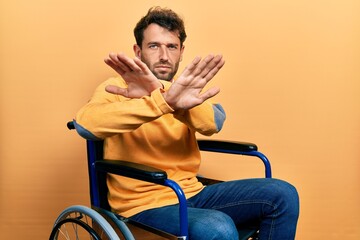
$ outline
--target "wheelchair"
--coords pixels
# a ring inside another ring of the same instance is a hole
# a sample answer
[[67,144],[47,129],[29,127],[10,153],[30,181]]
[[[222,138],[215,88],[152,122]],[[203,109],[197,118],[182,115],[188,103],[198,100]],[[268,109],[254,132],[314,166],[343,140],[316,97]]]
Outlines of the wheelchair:
[[[124,240],[144,239],[150,240],[155,239],[188,240],[188,235],[187,208],[185,195],[177,183],[168,178],[165,171],[147,166],[121,160],[103,160],[103,141],[86,140],[90,191],[91,207],[77,205],[71,206],[62,211],[55,221],[49,240],[74,239],[115,240],[126,239]],[[177,196],[179,200],[180,226],[180,236],[175,236],[170,234],[134,221],[111,212],[107,199],[107,193],[106,176],[108,173],[117,174],[123,176],[166,186],[171,188]],[[265,155],[258,151],[257,147],[254,143],[235,142],[212,140],[198,140],[198,146],[201,151],[215,152],[219,153],[252,156],[259,159],[263,162],[265,169],[265,178],[271,178],[271,166],[269,161]],[[257,229],[241,229],[239,232],[239,239],[244,240],[256,240],[258,233]],[[197,178],[205,185],[217,183],[222,181],[201,177]],[[67,123],[68,129],[75,129],[73,121]]]

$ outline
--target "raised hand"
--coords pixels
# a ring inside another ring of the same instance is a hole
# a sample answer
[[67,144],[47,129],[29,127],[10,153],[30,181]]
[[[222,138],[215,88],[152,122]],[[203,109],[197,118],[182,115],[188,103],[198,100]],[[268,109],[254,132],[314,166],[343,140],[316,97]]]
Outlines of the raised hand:
[[180,76],[163,95],[167,103],[175,110],[187,110],[201,104],[206,100],[214,96],[219,93],[220,89],[216,87],[211,88],[203,93],[202,92],[207,83],[215,76],[225,63],[224,58],[220,55],[209,55],[203,59],[202,61],[200,57],[197,57],[188,65]]
[[113,53],[110,53],[108,58],[104,59],[105,63],[115,70],[116,72],[120,74],[127,84],[129,86],[126,88],[121,88],[117,86],[110,85],[106,87],[106,91],[110,93],[121,95],[130,98],[139,98],[150,95],[151,92],[158,88],[163,86],[155,76],[149,69],[146,64],[137,58],[132,59],[121,53],[117,54]]

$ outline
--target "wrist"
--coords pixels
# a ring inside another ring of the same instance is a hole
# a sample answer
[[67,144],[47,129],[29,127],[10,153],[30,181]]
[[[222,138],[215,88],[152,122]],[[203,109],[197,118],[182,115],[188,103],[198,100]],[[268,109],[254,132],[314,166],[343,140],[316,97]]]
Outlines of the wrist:
[[161,93],[166,103],[175,111],[177,111],[178,110],[176,106],[175,102],[171,96],[172,95],[169,95],[167,91],[163,90],[162,89]]

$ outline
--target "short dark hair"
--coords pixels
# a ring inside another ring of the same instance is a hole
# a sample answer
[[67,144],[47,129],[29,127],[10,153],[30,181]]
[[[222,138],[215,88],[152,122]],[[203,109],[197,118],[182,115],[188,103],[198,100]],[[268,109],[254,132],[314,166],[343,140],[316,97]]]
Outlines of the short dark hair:
[[148,14],[143,17],[139,21],[134,29],[134,34],[137,44],[141,49],[144,36],[143,35],[144,31],[150,24],[154,23],[162,27],[167,29],[172,32],[178,31],[181,47],[187,36],[186,34],[183,20],[175,12],[170,9],[158,7],[154,7],[149,9]]

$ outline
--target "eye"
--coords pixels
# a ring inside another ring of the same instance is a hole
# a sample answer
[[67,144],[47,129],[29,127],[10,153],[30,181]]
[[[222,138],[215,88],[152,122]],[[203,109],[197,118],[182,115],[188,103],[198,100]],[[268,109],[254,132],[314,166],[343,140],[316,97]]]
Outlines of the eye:
[[177,50],[178,49],[177,45],[173,44],[169,44],[168,47],[169,50]]
[[149,48],[152,49],[156,50],[158,47],[158,45],[156,44],[151,44],[150,43]]

